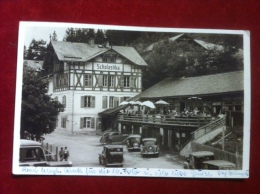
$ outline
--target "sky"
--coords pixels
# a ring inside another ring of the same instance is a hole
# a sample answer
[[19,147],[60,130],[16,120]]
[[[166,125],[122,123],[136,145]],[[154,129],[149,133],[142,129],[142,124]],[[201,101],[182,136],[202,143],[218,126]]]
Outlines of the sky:
[[50,39],[50,34],[52,35],[54,31],[55,31],[57,35],[58,41],[62,41],[65,35],[65,33],[67,29],[67,27],[41,27],[35,26],[31,27],[31,26],[25,29],[24,45],[25,45],[27,49],[33,38],[37,41],[42,39],[48,43],[49,43]]

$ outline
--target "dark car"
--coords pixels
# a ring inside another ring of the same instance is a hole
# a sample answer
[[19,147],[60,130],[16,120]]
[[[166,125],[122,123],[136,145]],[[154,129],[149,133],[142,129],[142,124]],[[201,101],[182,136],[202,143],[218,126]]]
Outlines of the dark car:
[[108,166],[118,166],[122,167],[123,165],[124,160],[123,155],[123,146],[121,145],[105,145],[101,154],[99,154],[99,163],[107,167]]
[[126,143],[126,144],[128,151],[132,151],[136,150],[140,151],[140,145],[141,135],[135,134],[137,135],[131,135],[123,141],[127,142]]
[[202,165],[204,161],[213,160],[215,159],[214,154],[214,153],[207,151],[197,151],[199,152],[194,152],[190,153],[188,158],[186,162],[184,162],[184,169],[202,169]]
[[107,132],[103,134],[100,140],[100,143],[109,144],[114,144],[119,145],[123,144],[123,141],[130,135],[128,134],[122,134],[119,132],[115,132],[115,131],[113,132]]
[[42,147],[40,142],[29,140],[22,139],[24,140],[20,140],[20,149],[19,166],[37,166],[56,167],[70,167],[72,166],[72,162],[70,161],[62,161],[58,162],[54,161],[48,161],[46,156],[45,151]]
[[153,156],[158,157],[159,155],[159,146],[157,144],[157,139],[155,138],[143,138],[141,141],[141,153],[142,157],[147,156]]
[[202,164],[202,169],[207,170],[236,170],[236,165],[233,163],[228,161],[222,160],[211,160],[207,161],[204,161]]
[[113,136],[118,135],[121,133],[117,131],[108,131],[110,132],[105,132],[103,133],[101,138],[100,139],[100,143],[106,143],[106,140],[110,137],[108,136]]

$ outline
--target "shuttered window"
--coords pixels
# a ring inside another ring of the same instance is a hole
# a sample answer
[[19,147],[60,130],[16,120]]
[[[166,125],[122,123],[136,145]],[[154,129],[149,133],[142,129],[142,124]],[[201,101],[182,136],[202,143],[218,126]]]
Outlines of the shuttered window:
[[61,126],[62,128],[66,128],[66,124],[67,118],[61,118]]
[[93,96],[81,96],[81,108],[95,108],[95,97]]
[[115,107],[114,106],[114,98],[115,97],[111,96],[109,98],[109,108]]
[[103,85],[101,86],[107,87],[108,85],[108,77],[110,76],[106,75],[103,75]]
[[94,129],[95,127],[95,118],[93,117],[84,117],[80,118],[80,126],[81,130],[83,128],[90,128]]
[[108,82],[108,86],[110,87],[114,87],[115,83],[115,77],[111,75],[110,77],[109,75]]
[[92,85],[92,74],[86,74],[85,77],[85,81],[84,84],[85,82],[85,87],[91,87]]

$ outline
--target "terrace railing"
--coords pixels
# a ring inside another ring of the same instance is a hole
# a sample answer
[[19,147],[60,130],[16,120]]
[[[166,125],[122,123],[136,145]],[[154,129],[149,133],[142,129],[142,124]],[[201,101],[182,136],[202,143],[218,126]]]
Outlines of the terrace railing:
[[137,123],[162,125],[175,126],[179,126],[196,127],[200,127],[206,125],[212,121],[212,117],[173,117],[169,116],[147,115],[132,115],[120,114],[118,117],[118,121],[121,122],[130,122]]

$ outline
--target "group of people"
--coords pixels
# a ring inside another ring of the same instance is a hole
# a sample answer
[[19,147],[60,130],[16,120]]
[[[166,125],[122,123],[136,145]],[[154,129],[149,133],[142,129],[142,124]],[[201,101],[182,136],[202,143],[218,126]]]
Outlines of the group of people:
[[63,160],[67,161],[69,157],[69,152],[66,146],[63,150],[63,148],[62,146],[59,152],[60,161],[64,161]]

